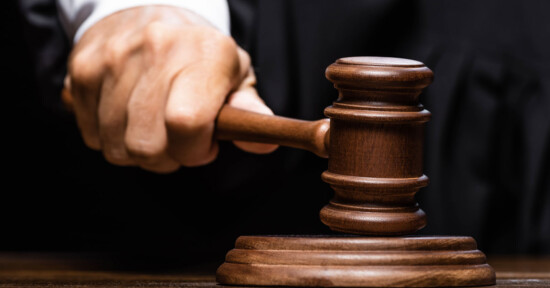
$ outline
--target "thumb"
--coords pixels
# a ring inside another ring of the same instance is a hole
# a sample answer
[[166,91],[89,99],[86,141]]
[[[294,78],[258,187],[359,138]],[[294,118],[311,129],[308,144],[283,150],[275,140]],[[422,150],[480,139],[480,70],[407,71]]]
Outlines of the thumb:
[[[272,110],[266,106],[263,100],[259,97],[255,88],[249,83],[254,83],[255,81],[251,82],[246,80],[242,83],[247,85],[241,85],[238,90],[232,93],[229,97],[227,102],[230,106],[262,114],[273,115]],[[265,154],[270,153],[277,149],[279,145],[249,142],[239,141],[233,141],[234,145],[244,151],[259,154]]]

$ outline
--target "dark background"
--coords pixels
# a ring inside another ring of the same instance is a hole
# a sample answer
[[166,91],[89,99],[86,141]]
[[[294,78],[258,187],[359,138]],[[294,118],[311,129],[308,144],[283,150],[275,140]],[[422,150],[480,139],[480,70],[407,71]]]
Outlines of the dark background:
[[[336,92],[324,77],[324,69],[337,58],[362,55],[403,57],[422,61],[435,72],[435,81],[420,98],[433,117],[426,127],[425,174],[430,177],[431,184],[419,192],[417,198],[428,216],[428,225],[420,234],[469,235],[475,237],[481,249],[488,254],[548,254],[550,250],[550,41],[549,1],[248,1],[230,1],[233,36],[251,54],[258,78],[260,94],[277,114],[305,119],[321,119],[323,109],[336,99]],[[331,198],[331,190],[319,178],[326,167],[326,161],[308,152],[282,148],[270,155],[250,155],[224,143],[217,162],[200,168],[183,168],[172,175],[155,175],[138,169],[114,167],[103,160],[102,155],[84,146],[71,116],[60,109],[58,96],[69,46],[56,19],[54,1],[30,0],[7,3],[8,9],[2,9],[3,101],[3,188],[0,194],[0,251],[48,251],[89,252],[108,256],[118,268],[168,269],[203,263],[220,263],[238,235],[251,234],[331,234],[318,220],[318,211]]]

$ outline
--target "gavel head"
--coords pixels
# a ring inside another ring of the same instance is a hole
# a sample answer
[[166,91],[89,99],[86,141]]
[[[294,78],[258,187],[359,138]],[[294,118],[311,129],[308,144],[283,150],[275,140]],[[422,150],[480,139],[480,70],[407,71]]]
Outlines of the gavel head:
[[329,204],[322,209],[320,214],[322,222],[333,230],[350,233],[372,235],[400,235],[412,233],[426,226],[426,216],[415,201],[414,196],[417,191],[428,184],[428,179],[423,173],[422,168],[424,125],[430,118],[430,113],[420,104],[418,99],[422,89],[429,85],[433,78],[433,72],[420,62],[406,59],[374,57],[353,57],[340,59],[326,69],[326,76],[339,92],[339,96],[332,106],[326,108],[325,113],[330,119],[330,140],[328,170],[323,173],[322,179],[335,190],[335,195]]

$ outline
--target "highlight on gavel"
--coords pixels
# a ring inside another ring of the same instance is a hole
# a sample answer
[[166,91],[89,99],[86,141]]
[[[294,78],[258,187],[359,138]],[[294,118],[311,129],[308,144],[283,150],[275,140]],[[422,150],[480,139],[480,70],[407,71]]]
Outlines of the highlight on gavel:
[[328,119],[305,121],[259,114],[225,106],[221,109],[217,119],[215,137],[219,140],[236,140],[276,144],[308,150],[322,157],[328,157],[328,169],[322,175],[322,180],[333,188],[335,196],[320,212],[321,221],[334,231],[371,236],[311,237],[239,237],[235,250],[229,251],[225,263],[217,270],[218,283],[229,285],[276,286],[363,287],[422,287],[495,285],[495,272],[486,262],[485,255],[476,248],[475,240],[469,237],[378,237],[408,235],[426,226],[426,216],[413,198],[417,191],[428,184],[428,178],[422,173],[424,125],[432,115],[419,103],[419,95],[432,81],[434,73],[421,62],[397,58],[371,57],[340,58],[326,69],[326,76],[339,92],[337,100],[323,111]]
[[[337,192],[335,198],[321,212],[321,220],[333,230],[352,233],[372,235],[402,235],[414,232],[425,226],[427,217],[414,200],[414,194],[428,183],[428,178],[422,174],[423,123],[429,120],[430,113],[419,104],[418,97],[422,90],[432,82],[433,72],[420,62],[404,59],[373,57],[341,58],[327,68],[326,75],[339,91],[338,100],[330,107],[326,108],[325,113],[329,118],[311,122],[250,112],[224,105],[217,118],[215,137],[219,140],[236,140],[278,144],[308,150],[322,157],[328,157],[328,169],[321,177]],[[63,98],[67,99],[71,96],[65,93]]]
[[429,121],[430,113],[419,104],[418,97],[422,90],[432,82],[433,72],[419,62],[411,60],[375,57],[341,58],[327,68],[326,75],[339,91],[339,96],[332,106],[325,109],[325,115],[331,118],[311,122],[251,113],[226,106],[220,112],[216,126],[216,138],[223,140],[239,140],[279,144],[308,150],[322,157],[328,157],[328,170],[322,174],[322,179],[333,187],[336,197],[321,211],[321,220],[333,230],[366,235],[403,235],[417,231],[426,225],[426,217],[414,200],[414,194],[428,183],[428,179],[422,172],[423,123]]

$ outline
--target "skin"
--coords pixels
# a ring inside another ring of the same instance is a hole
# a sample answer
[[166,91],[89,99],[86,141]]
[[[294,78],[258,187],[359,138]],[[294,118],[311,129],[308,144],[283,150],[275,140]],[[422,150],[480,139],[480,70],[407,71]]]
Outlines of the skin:
[[[232,38],[224,35],[199,16],[184,9],[161,6],[146,6],[124,10],[104,18],[88,30],[73,48],[69,60],[68,74],[65,81],[66,91],[70,91],[73,109],[84,141],[89,148],[102,151],[106,160],[115,165],[140,167],[147,170],[159,173],[173,172],[181,166],[199,166],[212,162],[218,154],[218,144],[213,138],[214,122],[218,112],[224,103],[243,109],[266,114],[273,114],[258,95],[254,87],[256,80],[250,64],[250,56],[236,44]],[[276,145],[240,142],[234,141],[237,146],[246,151],[256,153],[269,153],[276,149]]]

